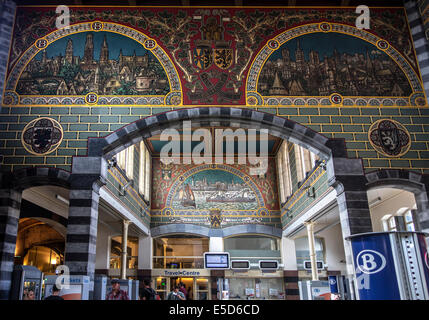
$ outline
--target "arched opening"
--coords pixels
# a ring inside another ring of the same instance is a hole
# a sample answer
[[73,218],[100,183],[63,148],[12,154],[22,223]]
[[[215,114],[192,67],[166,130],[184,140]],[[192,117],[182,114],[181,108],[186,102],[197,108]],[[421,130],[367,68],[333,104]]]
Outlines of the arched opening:
[[368,200],[372,223],[374,232],[395,231],[417,231],[418,227],[418,219],[416,211],[417,207],[415,196],[413,192],[398,188],[382,187],[368,190]]
[[15,252],[15,264],[24,265],[35,266],[41,271],[46,274],[55,274],[56,267],[64,263],[64,254],[65,238],[49,224],[33,218],[23,218],[19,221],[17,241]]

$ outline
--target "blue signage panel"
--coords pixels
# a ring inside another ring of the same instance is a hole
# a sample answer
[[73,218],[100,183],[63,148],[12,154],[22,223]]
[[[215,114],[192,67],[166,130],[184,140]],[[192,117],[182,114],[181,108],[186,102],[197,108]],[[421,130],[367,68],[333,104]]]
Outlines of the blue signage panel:
[[379,233],[375,234],[364,234],[350,237],[357,280],[357,287],[359,294],[360,300],[400,300],[400,295],[395,268],[391,245],[388,233]]
[[422,283],[426,285],[428,289],[429,292],[429,261],[428,250],[426,242],[425,236],[426,235],[418,233],[417,236],[420,252],[421,258],[423,263],[422,270],[423,268],[423,273],[426,281]]
[[329,276],[328,279],[330,288],[330,292],[333,293],[338,293],[338,284],[337,277],[335,276]]

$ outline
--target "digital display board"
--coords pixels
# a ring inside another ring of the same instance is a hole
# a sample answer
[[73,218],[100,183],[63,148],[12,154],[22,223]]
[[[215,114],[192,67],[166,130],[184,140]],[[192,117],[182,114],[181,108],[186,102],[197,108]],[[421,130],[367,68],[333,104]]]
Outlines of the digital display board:
[[231,263],[231,269],[250,269],[250,261],[248,260],[232,260]]
[[272,260],[260,260],[259,263],[259,268],[265,270],[277,270],[278,268],[278,261]]
[[217,252],[208,252],[204,253],[204,265],[206,269],[229,269],[229,261],[230,263],[229,257],[229,253]]
[[[304,269],[309,270],[311,270],[311,261],[304,261]],[[318,270],[322,270],[324,269],[324,265],[322,261],[318,261],[316,262],[317,268]]]

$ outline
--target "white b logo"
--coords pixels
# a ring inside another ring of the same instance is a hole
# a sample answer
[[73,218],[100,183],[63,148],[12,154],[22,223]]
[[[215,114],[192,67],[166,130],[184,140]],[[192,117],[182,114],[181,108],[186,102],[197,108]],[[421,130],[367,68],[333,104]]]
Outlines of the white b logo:
[[386,260],[384,256],[380,253],[376,251],[372,250],[362,250],[357,256],[356,260],[357,268],[366,274],[372,274],[377,273],[381,271],[385,268],[386,264]]

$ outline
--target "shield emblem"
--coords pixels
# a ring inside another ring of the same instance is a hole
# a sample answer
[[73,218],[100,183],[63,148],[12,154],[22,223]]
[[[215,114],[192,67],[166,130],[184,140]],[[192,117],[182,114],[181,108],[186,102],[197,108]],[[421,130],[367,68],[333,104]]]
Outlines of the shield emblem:
[[214,61],[216,65],[217,66],[222,69],[227,69],[232,65],[233,59],[233,49],[223,48],[215,48],[217,49],[213,49],[214,53]]
[[193,50],[193,62],[199,69],[204,70],[210,67],[213,61],[212,53],[209,47],[198,47]]
[[37,121],[36,122],[33,127],[28,128],[23,134],[23,139],[26,144],[30,145],[33,151],[39,154],[43,154],[49,151],[52,146],[59,143],[62,137],[62,133],[59,128],[55,127],[52,121],[48,119],[44,118]]
[[374,130],[370,130],[370,142],[377,146],[381,148],[383,152],[384,152],[390,156],[396,156],[400,154],[403,148],[409,145],[410,141],[409,137],[405,131],[397,126],[396,124],[389,120],[383,120],[378,123],[378,127]]
[[223,220],[221,216],[221,210],[217,209],[211,209],[210,212],[210,223],[212,228],[220,228],[222,221]]
[[391,154],[396,154],[397,149],[400,149],[399,137],[399,133],[397,128],[396,127],[394,128],[381,128],[378,130],[380,141],[384,149],[387,150]]

